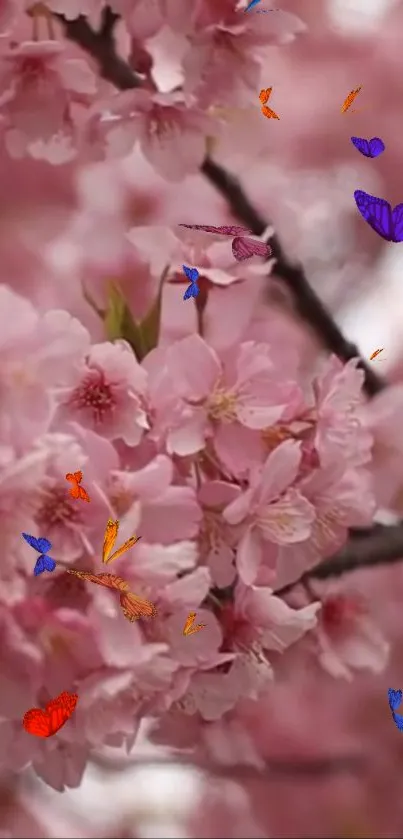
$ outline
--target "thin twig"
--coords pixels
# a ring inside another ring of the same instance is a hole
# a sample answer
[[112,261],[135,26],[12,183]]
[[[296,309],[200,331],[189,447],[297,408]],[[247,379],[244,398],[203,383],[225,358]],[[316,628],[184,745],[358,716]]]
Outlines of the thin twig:
[[299,584],[311,579],[323,580],[338,577],[353,570],[373,567],[378,565],[391,564],[403,560],[403,523],[391,526],[376,525],[366,531],[350,533],[350,538],[345,547],[336,554],[305,573],[300,579],[276,591],[276,596],[282,596]]

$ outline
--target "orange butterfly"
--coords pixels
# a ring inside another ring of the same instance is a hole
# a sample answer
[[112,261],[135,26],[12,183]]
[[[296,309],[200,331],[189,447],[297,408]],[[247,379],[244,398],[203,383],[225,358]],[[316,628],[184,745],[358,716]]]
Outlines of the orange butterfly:
[[69,490],[69,491],[73,498],[78,499],[80,498],[88,502],[90,501],[90,497],[84,488],[78,485],[81,483],[83,475],[81,471],[78,471],[74,473],[67,473],[65,477],[69,481],[73,482],[73,486]]
[[342,106],[341,111],[343,113],[347,111],[350,107],[358,94],[362,88],[362,86],[360,86],[356,89],[351,91],[346,98]]
[[196,616],[196,612],[191,612],[186,620],[185,625],[183,631],[183,635],[187,636],[195,633],[199,631],[207,625],[200,624],[193,626]]
[[369,360],[372,360],[380,354],[383,350],[383,347],[382,349],[378,349],[374,351],[371,355]]
[[141,598],[129,591],[129,584],[121,577],[109,573],[93,574],[89,572],[67,569],[68,573],[72,574],[82,579],[123,592],[120,596],[120,605],[126,619],[132,622],[141,618],[148,617],[155,617],[157,613],[157,609],[150,601]]
[[39,708],[33,708],[27,711],[23,718],[23,727],[27,732],[40,737],[48,737],[54,735],[68,720],[74,712],[78,699],[78,695],[64,691],[57,697],[46,704],[45,711]]
[[109,518],[105,531],[103,547],[103,556],[102,561],[104,564],[108,564],[119,557],[136,543],[141,537],[132,536],[118,549],[110,556],[109,555],[115,543],[117,537],[119,526],[119,520],[114,521]]
[[265,117],[269,118],[273,118],[278,120],[280,119],[276,112],[269,108],[266,103],[267,103],[270,97],[273,88],[269,86],[269,88],[261,90],[259,94],[259,98],[262,105],[261,111]]

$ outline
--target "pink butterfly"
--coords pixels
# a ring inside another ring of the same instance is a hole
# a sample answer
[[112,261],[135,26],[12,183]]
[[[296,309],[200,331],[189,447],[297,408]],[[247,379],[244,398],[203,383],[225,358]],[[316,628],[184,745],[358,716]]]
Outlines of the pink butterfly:
[[217,234],[234,236],[232,244],[232,251],[234,256],[237,261],[243,261],[255,255],[260,256],[267,259],[271,255],[272,251],[271,247],[266,243],[255,240],[241,234],[252,232],[247,228],[239,226],[210,226],[179,224],[182,226],[191,229],[195,229]]

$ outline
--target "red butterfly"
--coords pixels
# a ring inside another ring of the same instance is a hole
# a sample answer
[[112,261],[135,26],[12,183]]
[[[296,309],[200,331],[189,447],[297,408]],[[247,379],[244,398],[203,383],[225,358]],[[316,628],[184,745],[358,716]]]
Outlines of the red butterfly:
[[90,497],[84,488],[78,485],[81,483],[83,475],[81,471],[78,471],[74,473],[66,473],[66,480],[73,482],[73,486],[69,490],[69,491],[73,498],[78,499],[80,498],[88,502],[90,501]]
[[156,607],[150,601],[141,598],[129,591],[129,584],[120,576],[104,573],[94,575],[90,572],[67,569],[68,573],[72,574],[80,578],[97,584],[103,586],[119,590],[123,592],[120,596],[120,605],[126,619],[132,622],[145,617],[155,617],[157,613]]
[[23,718],[23,727],[27,732],[40,737],[48,737],[54,735],[68,720],[74,712],[78,699],[77,694],[64,691],[57,697],[47,703],[45,710],[38,708],[33,708],[27,711]]

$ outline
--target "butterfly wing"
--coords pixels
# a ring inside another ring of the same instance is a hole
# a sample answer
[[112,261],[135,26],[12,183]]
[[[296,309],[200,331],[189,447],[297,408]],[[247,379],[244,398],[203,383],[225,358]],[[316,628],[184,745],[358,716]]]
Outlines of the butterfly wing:
[[195,268],[190,268],[187,266],[183,265],[183,270],[188,279],[192,282],[196,282],[199,276],[199,271]]
[[65,477],[66,477],[67,480],[75,484],[76,482],[75,474],[71,473],[67,473]]
[[185,300],[189,299],[189,298],[198,296],[200,290],[197,284],[198,283],[191,283],[184,293],[183,298]]
[[392,241],[397,242],[403,241],[403,204],[398,204],[400,205],[396,205],[392,213],[393,237]]
[[74,477],[77,483],[80,483],[82,480],[83,475],[82,471],[78,471],[72,474],[74,474]]
[[261,109],[261,110],[263,114],[266,118],[271,118],[279,120],[280,118],[274,110],[265,105],[263,105]]
[[50,557],[44,554],[43,554],[37,558],[34,568],[34,575],[37,576],[45,571],[52,572],[56,567],[56,562]]
[[352,136],[354,137],[350,137],[352,143],[357,149],[360,153],[368,157],[372,156],[371,155],[370,150],[370,144],[366,139]]
[[96,575],[90,572],[80,571],[73,569],[66,569],[68,573],[72,574],[84,580],[89,581],[102,586],[124,591],[129,589],[129,584],[119,576],[105,573],[103,573]]
[[271,87],[270,87],[266,89],[262,89],[259,94],[259,98],[262,105],[266,105],[268,100],[270,97],[273,88]]
[[351,91],[346,98],[342,106],[341,111],[344,112],[348,110],[348,109],[351,105],[362,88],[362,86],[360,86],[356,89]]
[[190,612],[186,620],[185,625],[183,629],[183,634],[186,635],[188,634],[195,620],[196,614],[196,612]]
[[229,235],[233,236],[251,232],[249,228],[238,226],[213,226],[191,225],[181,224],[178,226],[182,226],[188,228],[195,229],[218,234],[223,235]]
[[375,158],[381,154],[385,149],[385,145],[382,140],[382,139],[377,137],[373,137],[369,142],[369,155],[371,158]]
[[68,721],[75,709],[78,698],[78,694],[70,694],[67,692],[62,692],[59,696],[49,702],[46,706],[46,711],[49,716],[49,736],[55,734]]
[[42,555],[45,568],[45,570],[49,572],[53,572],[54,571],[56,567],[56,563],[53,558],[47,555]]
[[388,700],[390,708],[393,711],[397,709],[400,704],[402,700],[402,691],[400,690],[388,689]]
[[117,536],[119,528],[119,521],[117,520],[108,519],[108,521],[105,530],[103,548],[102,562],[106,563],[115,543]]
[[81,486],[77,485],[78,495],[80,499],[85,501],[90,502],[90,498],[86,490]]
[[33,572],[35,576],[37,576],[45,571],[46,569],[44,559],[45,561],[45,555],[41,554],[43,555],[39,556],[35,564]]
[[110,556],[108,560],[105,560],[105,562],[111,562],[119,557],[133,546],[142,537],[137,537],[134,535],[128,539],[125,543]]
[[78,699],[78,695],[75,693],[71,693],[67,691],[63,691],[60,695],[49,701],[46,705],[46,710],[51,711],[55,708],[63,708],[70,717],[75,709]]
[[255,255],[265,258],[269,257],[271,253],[271,247],[264,242],[262,242],[245,237],[235,237],[232,243],[232,251],[236,260],[241,262]]
[[362,216],[373,229],[383,238],[387,241],[393,241],[393,222],[390,204],[386,201],[366,193],[360,190],[355,190],[354,197],[358,210]]
[[248,11],[260,2],[260,0],[251,0],[251,1],[244,11],[246,12]]
[[232,251],[235,259],[240,262],[245,260],[251,257],[253,253],[250,248],[249,244],[251,240],[245,237],[234,237],[232,244]]
[[38,539],[34,537],[29,534],[23,532],[22,535],[26,542],[32,547],[40,553],[47,553],[52,546],[51,542],[45,538],[38,538]]
[[74,499],[78,499],[80,496],[80,488],[78,484],[76,482],[75,485],[68,489],[71,495]]
[[39,708],[33,708],[25,712],[22,723],[23,727],[27,732],[40,737],[48,737],[51,733],[49,723],[49,715]]
[[120,604],[124,615],[126,619],[132,622],[145,617],[151,618],[157,616],[157,610],[154,604],[147,600],[139,597],[131,592],[120,595]]

